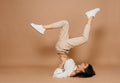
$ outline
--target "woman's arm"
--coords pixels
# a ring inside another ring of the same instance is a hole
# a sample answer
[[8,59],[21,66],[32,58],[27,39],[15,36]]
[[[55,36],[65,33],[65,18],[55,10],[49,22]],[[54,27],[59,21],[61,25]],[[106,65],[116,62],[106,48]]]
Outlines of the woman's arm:
[[65,61],[64,61],[60,62],[60,63],[56,69],[55,70],[53,74],[53,77],[61,78],[65,75],[61,75],[64,73],[64,65]]
[[58,69],[59,68],[63,69],[65,62],[68,58],[67,55],[60,55],[60,64],[58,65]]
[[61,61],[59,65],[58,64],[58,68],[64,69],[64,65],[65,61]]
[[60,55],[60,62],[58,66],[54,72],[53,77],[60,78],[62,78],[67,77],[67,73],[64,69],[64,65],[67,59],[68,59],[66,55]]

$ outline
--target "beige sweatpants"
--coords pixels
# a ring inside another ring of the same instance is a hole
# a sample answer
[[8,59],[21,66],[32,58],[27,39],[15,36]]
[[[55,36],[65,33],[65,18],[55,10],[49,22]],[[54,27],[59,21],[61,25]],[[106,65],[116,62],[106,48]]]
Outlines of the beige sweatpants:
[[82,36],[73,38],[69,38],[69,33],[68,32],[69,28],[69,24],[68,21],[64,20],[61,21],[57,22],[56,22],[49,25],[51,28],[60,28],[60,33],[59,38],[56,44],[56,49],[58,54],[65,53],[63,54],[68,54],[69,50],[74,47],[80,45],[84,43],[88,40],[90,29],[90,25],[87,24],[84,29]]

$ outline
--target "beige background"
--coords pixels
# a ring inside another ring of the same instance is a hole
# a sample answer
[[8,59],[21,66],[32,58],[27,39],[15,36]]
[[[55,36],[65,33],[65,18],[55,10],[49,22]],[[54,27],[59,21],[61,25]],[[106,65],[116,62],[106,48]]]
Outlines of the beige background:
[[119,26],[120,18],[120,13],[119,9],[120,7],[119,5],[120,1],[118,0],[65,0],[0,0],[0,66],[12,66],[17,65],[15,66],[24,65],[45,65],[43,64],[55,65],[58,60],[55,50],[55,44],[57,40],[59,32],[59,30],[46,31],[46,35],[40,35],[38,32],[31,28],[30,23],[32,22],[42,24],[47,24],[64,19],[69,21],[70,23],[70,35],[71,37],[75,37],[81,35],[82,32],[85,24],[87,21],[87,19],[84,13],[88,10],[92,9],[96,7],[100,7],[101,8],[101,12],[97,15],[93,23],[92,28],[90,33],[90,37],[89,41],[85,44],[81,46],[75,48],[71,50],[70,57],[74,58],[76,62],[80,62],[83,61],[99,65],[115,65],[120,64],[120,59],[119,61],[120,55],[120,36],[119,38],[120,32],[120,24]]
[[[120,75],[120,36],[119,38],[120,32],[120,9],[119,0],[0,0],[0,83],[62,83],[100,83],[120,83],[119,79]],[[61,20],[68,20],[70,24],[70,36],[73,37],[80,36],[82,33],[85,25],[87,21],[85,14],[85,12],[96,7],[101,7],[101,12],[96,16],[91,29],[89,41],[85,44],[81,46],[72,49],[69,56],[73,58],[78,64],[83,61],[85,62],[92,63],[94,67],[96,74],[97,75],[92,78],[87,79],[79,78],[56,79],[52,78],[52,74],[57,65],[59,60],[56,54],[55,48],[55,44],[58,38],[59,30],[55,30],[47,31],[45,35],[40,34],[32,28],[31,29],[30,23],[32,22],[40,24],[47,24]]]

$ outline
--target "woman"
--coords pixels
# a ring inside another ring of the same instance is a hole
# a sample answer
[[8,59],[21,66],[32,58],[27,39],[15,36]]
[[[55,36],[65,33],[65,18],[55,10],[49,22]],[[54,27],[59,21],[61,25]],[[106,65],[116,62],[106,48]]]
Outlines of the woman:
[[[59,55],[61,62],[60,66],[55,70],[53,77],[62,78],[69,77],[73,76],[71,77],[77,76],[81,73],[81,77],[82,75],[86,70],[87,72],[87,68],[91,68],[91,70],[89,72],[93,71],[92,66],[89,64],[81,63],[83,64],[76,66],[75,64],[73,60],[74,59],[70,59],[67,57],[70,50],[70,49],[74,47],[82,44],[88,41],[89,35],[90,30],[92,21],[95,17],[95,16],[100,10],[100,8],[96,8],[94,9],[89,11],[85,13],[88,19],[88,21],[86,25],[85,26],[82,36],[73,38],[69,38],[68,29],[69,31],[69,25],[68,21],[64,20],[57,22],[47,25],[40,25],[32,23],[31,24],[32,27],[42,34],[44,34],[46,30],[60,28],[60,33],[58,41],[56,44],[56,46],[57,54]],[[83,65],[84,69],[82,69],[82,71],[79,69],[83,66],[80,66]],[[73,67],[71,67],[71,63],[72,65],[73,63]],[[93,74],[94,75],[95,75],[94,71]],[[62,59],[64,58],[65,60]],[[70,65],[70,66],[66,66],[69,65]],[[88,76],[89,78],[89,75]]]

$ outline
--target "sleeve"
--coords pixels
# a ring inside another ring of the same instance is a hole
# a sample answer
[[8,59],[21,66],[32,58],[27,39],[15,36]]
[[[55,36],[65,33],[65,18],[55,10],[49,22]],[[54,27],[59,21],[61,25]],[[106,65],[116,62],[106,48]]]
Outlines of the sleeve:
[[55,78],[63,78],[67,77],[67,71],[64,71],[64,69],[58,68],[54,71],[53,76]]
[[67,61],[64,66],[64,69],[58,68],[57,67],[55,71],[54,72],[53,77],[58,78],[65,78],[70,76],[71,72],[73,72],[75,68],[75,64],[74,60],[70,59],[68,60]]

